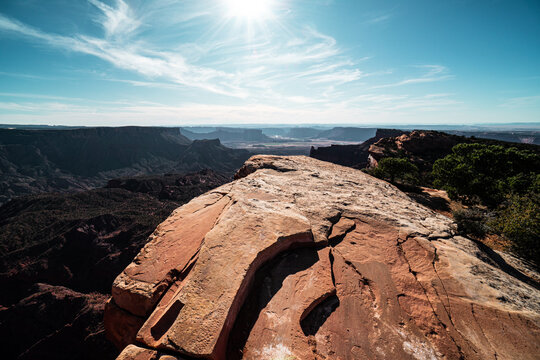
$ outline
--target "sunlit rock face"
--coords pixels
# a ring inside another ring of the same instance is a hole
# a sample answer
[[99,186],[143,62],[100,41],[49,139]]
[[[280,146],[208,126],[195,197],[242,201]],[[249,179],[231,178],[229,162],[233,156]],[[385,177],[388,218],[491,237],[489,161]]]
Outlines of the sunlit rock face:
[[416,203],[393,186],[356,170],[305,157],[254,156],[240,169],[234,182],[215,189],[179,208],[157,228],[147,245],[115,281],[105,320],[110,337],[118,347],[126,347],[118,359],[240,359],[537,359],[540,352],[540,291],[537,283],[509,265],[497,254],[479,247],[471,240],[455,235],[453,221]]

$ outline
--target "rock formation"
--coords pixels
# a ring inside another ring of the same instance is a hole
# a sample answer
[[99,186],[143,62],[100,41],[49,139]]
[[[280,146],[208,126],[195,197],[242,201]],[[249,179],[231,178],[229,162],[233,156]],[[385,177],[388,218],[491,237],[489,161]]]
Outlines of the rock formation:
[[379,160],[385,157],[406,157],[419,168],[421,172],[431,171],[433,164],[436,160],[444,157],[451,153],[453,147],[458,144],[463,143],[479,143],[489,145],[500,145],[506,147],[511,147],[538,152],[540,148],[536,145],[530,144],[521,144],[483,138],[470,138],[437,131],[416,130],[398,135],[393,135],[390,137],[381,138],[369,147],[369,166],[376,166]]
[[332,145],[328,147],[311,148],[310,153],[310,157],[326,161],[345,166],[348,166],[360,169],[366,167],[369,163],[368,159],[370,146],[383,138],[399,136],[405,133],[404,131],[391,129],[377,129],[374,137],[368,139],[362,143],[357,145]]
[[219,139],[222,143],[237,142],[262,142],[271,141],[271,138],[263,134],[263,130],[259,129],[225,128],[217,128],[213,131],[200,133],[201,132],[193,132],[186,128],[181,128],[180,130],[182,134],[191,140],[204,140]]
[[523,143],[523,144],[483,138],[468,137],[436,131],[421,130],[405,131],[389,129],[377,129],[375,136],[358,145],[332,145],[328,147],[311,148],[310,157],[334,163],[359,169],[376,166],[381,159],[387,157],[405,157],[418,166],[421,173],[430,172],[433,164],[436,160],[442,158],[451,153],[452,148],[459,143],[478,143],[490,145],[501,145],[507,147],[511,146],[532,151],[538,151],[537,145]]
[[238,172],[235,181],[208,192],[179,208],[155,230],[147,244],[115,281],[105,315],[105,325],[110,339],[120,348],[126,347],[118,359],[368,359],[536,359],[540,351],[540,286],[536,281],[504,261],[502,257],[457,234],[451,220],[420,205],[393,186],[356,170],[304,157],[253,156]]
[[450,135],[445,133],[434,131],[415,130],[409,133],[405,133],[398,136],[382,138],[369,147],[369,157],[371,166],[376,166],[377,162],[385,157],[406,157],[412,162],[418,166],[421,171],[430,170],[433,164],[437,159],[442,158],[451,153],[451,149],[457,144],[471,142],[471,140],[462,136]]
[[248,150],[227,148],[217,140],[200,140],[192,141],[180,134],[179,128],[139,127],[106,127],[57,130],[34,130],[0,129],[0,205],[18,196],[50,192],[74,192],[103,186],[112,178],[148,175],[160,175],[166,173],[184,173],[209,169],[232,175],[250,156]]

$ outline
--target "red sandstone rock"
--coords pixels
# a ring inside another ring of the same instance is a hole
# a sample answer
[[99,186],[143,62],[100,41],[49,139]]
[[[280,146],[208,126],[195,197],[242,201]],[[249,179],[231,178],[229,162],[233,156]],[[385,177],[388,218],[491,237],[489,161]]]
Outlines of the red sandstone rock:
[[331,232],[328,238],[330,241],[335,240],[340,240],[341,237],[345,236],[345,234],[354,229],[356,225],[355,224],[354,220],[345,218],[340,218],[340,219],[337,223],[332,226]]
[[160,321],[166,322],[169,328],[162,334],[163,330],[157,329],[159,347],[195,356],[205,356],[211,358],[223,358],[229,332],[250,286],[254,273],[262,264],[291,247],[313,243],[309,221],[289,207],[278,202],[270,203],[254,200],[240,200],[234,199],[235,203],[229,207],[212,230],[206,234],[197,262],[175,298],[171,299],[171,308],[167,309],[176,317],[169,321],[170,314],[165,314]]
[[[207,194],[180,208],[157,229],[149,243],[115,283],[114,302],[124,309],[148,317],[136,337],[139,345],[172,355],[214,359],[499,359],[537,359],[540,352],[540,285],[505,262],[503,258],[486,252],[468,239],[454,235],[455,227],[451,220],[416,203],[393,186],[358,171],[303,157],[255,156],[239,172],[236,181]],[[135,337],[134,328],[127,333]]]
[[117,358],[117,360],[158,360],[158,355],[157,351],[141,348],[137,346],[133,345],[127,345],[121,353]]
[[146,316],[153,308],[161,296],[178,275],[182,277],[197,255],[205,234],[210,230],[229,201],[228,197],[216,192],[212,192],[193,200],[173,213],[166,221],[159,225],[150,238],[149,242],[141,251],[134,261],[118,276],[113,285],[112,294],[117,305],[137,316]]
[[128,345],[134,343],[136,334],[144,323],[146,319],[136,316],[117,306],[112,298],[105,304],[105,313],[104,320],[107,337],[118,349],[123,349]]
[[[244,354],[244,359],[253,359],[295,357],[299,359],[307,359],[312,355],[312,348],[308,342],[300,323],[307,317],[316,306],[335,294],[335,288],[332,281],[329,249],[325,248],[316,253],[316,262],[310,267],[304,270],[289,274],[290,268],[293,264],[287,264],[287,260],[297,262],[302,260],[296,259],[284,259],[271,270],[271,277],[284,278],[281,288],[276,292],[262,311],[252,329],[246,344]],[[293,253],[299,257],[308,258],[307,249],[302,252]]]
[[479,141],[481,142],[485,141],[445,133],[436,131],[418,130],[414,130],[409,133],[405,133],[398,136],[381,138],[369,147],[369,167],[375,167],[382,158],[387,157],[406,156],[409,160],[417,165],[421,171],[429,170],[436,159],[442,158],[451,153],[451,149],[456,145],[460,143],[466,143]]

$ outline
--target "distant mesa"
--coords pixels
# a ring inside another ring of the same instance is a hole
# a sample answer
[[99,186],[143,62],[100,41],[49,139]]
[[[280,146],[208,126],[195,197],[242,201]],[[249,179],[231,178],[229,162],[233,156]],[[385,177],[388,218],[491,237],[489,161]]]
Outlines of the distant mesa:
[[494,144],[538,151],[538,146],[530,143],[519,143],[502,141],[491,138],[477,138],[451,134],[444,132],[429,130],[421,130],[405,131],[394,129],[377,129],[375,136],[358,145],[333,145],[329,147],[311,147],[310,157],[342,165],[360,169],[376,165],[379,160],[385,157],[405,157],[418,166],[421,172],[430,171],[435,160],[442,158],[449,154],[454,146],[460,143],[471,143]]
[[246,150],[225,148],[219,141],[209,142],[194,142],[180,134],[179,128],[137,127],[121,127],[119,128],[86,128],[63,130],[14,130],[0,129],[0,204],[16,196],[54,191],[66,191],[83,190],[102,186],[111,178],[127,176],[170,173],[182,173],[207,169],[211,169],[232,174],[250,156]]
[[324,138],[332,140],[349,141],[365,141],[371,138],[376,135],[377,128],[368,128],[346,127],[336,127],[329,130],[323,131],[315,137]]
[[369,152],[370,146],[374,144],[381,139],[391,137],[399,136],[406,133],[405,131],[394,129],[377,129],[374,136],[368,139],[364,142],[360,144],[350,145],[333,145],[329,147],[311,147],[310,156],[317,159],[331,162],[340,165],[353,167],[359,169],[367,167],[369,164]]
[[250,129],[228,127],[216,128],[195,127],[191,130],[188,128],[181,128],[181,133],[188,138],[192,140],[211,139],[219,139],[223,142],[269,142],[281,139],[311,140],[314,139],[324,139],[340,141],[362,142],[374,136],[376,132],[377,128],[346,127],[322,128],[300,127],[272,128]]
[[183,135],[192,140],[218,139],[222,142],[250,142],[254,141],[259,142],[270,141],[271,138],[263,134],[262,129],[246,129],[224,128],[219,128],[213,131],[207,132],[194,132],[184,128],[180,130]]

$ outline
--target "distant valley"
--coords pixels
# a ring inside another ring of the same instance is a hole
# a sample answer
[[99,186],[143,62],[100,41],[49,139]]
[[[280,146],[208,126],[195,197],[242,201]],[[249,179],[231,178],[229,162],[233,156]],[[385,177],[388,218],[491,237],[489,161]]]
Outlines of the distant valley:
[[[406,129],[379,129],[367,127],[264,127],[257,128],[225,127],[109,127],[89,128],[1,125],[0,130],[0,205],[17,196],[50,192],[69,192],[86,190],[102,186],[112,178],[173,173],[181,174],[187,172],[208,169],[232,175],[251,155],[260,154],[285,155],[308,155],[345,165],[361,168],[367,166],[367,150],[377,139],[407,133]],[[459,135],[462,140],[471,137],[502,140],[519,143],[540,144],[540,132],[535,130],[504,130],[487,128],[483,129],[462,129],[446,130],[450,134]]]
[[177,128],[138,127],[122,127],[118,128],[88,128],[57,130],[36,130],[0,129],[0,204],[16,196],[48,192],[68,192],[89,189],[105,185],[109,179],[128,176],[173,173],[183,173],[205,169],[210,169],[231,175],[251,155],[246,150],[226,148],[217,140],[191,140],[181,135]]

